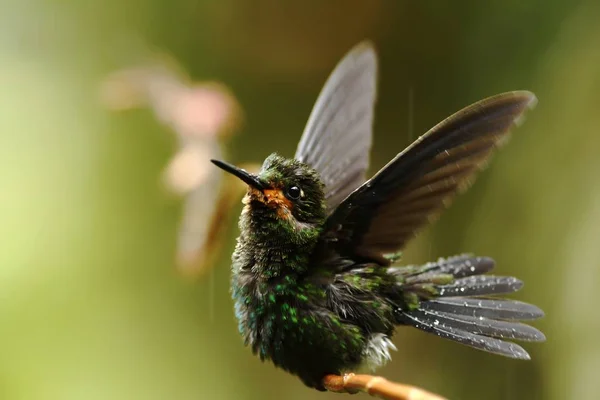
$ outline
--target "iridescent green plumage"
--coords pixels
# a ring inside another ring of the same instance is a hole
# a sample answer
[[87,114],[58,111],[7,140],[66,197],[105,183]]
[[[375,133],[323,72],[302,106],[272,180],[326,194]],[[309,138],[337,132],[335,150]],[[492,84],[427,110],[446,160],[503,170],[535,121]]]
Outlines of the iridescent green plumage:
[[213,161],[216,165],[237,176],[249,185],[239,225],[241,231],[233,257],[232,292],[240,331],[246,342],[259,356],[300,377],[308,385],[321,390],[324,375],[353,371],[363,365],[375,367],[390,359],[390,350],[396,349],[390,339],[397,325],[408,325],[483,350],[515,358],[529,359],[526,350],[504,339],[539,341],[545,337],[535,328],[513,321],[539,318],[543,312],[533,305],[492,297],[520,290],[522,283],[515,278],[485,275],[495,265],[490,258],[465,255],[443,259],[421,266],[395,267],[399,252],[414,234],[449,203],[455,194],[465,189],[496,148],[505,140],[510,129],[533,104],[535,97],[530,92],[511,92],[486,99],[457,113],[436,126],[401,153],[369,180],[365,182],[375,94],[376,59],[373,48],[363,43],[348,54],[329,78],[312,113],[294,159],[287,159],[272,153],[256,176],[220,161]]

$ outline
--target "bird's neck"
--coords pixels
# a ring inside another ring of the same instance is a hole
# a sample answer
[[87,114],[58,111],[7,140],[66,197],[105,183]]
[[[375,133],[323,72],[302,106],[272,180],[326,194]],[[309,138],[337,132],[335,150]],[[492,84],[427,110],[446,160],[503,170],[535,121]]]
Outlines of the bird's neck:
[[265,280],[290,275],[300,275],[306,272],[309,267],[310,258],[317,242],[321,231],[320,225],[316,225],[300,223],[295,220],[283,219],[274,211],[264,208],[252,208],[247,205],[241,215],[239,224],[241,233],[238,243],[237,253],[239,268],[251,268],[254,273]]

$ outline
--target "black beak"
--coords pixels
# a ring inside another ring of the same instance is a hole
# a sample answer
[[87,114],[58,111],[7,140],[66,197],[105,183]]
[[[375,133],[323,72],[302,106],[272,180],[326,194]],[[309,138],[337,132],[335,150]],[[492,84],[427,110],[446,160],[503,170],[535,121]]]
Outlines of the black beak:
[[237,177],[250,186],[261,191],[267,188],[267,186],[261,182],[258,177],[246,171],[231,164],[218,160],[211,159],[211,162],[220,168],[233,175]]

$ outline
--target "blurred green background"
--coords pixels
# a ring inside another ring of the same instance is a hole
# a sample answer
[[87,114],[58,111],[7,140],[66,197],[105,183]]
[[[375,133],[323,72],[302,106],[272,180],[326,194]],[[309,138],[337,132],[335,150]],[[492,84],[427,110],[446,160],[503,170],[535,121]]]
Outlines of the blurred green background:
[[304,387],[299,380],[254,357],[238,335],[229,294],[229,259],[238,228],[230,220],[223,252],[209,277],[192,284],[177,274],[173,262],[181,202],[160,190],[157,180],[174,147],[172,138],[148,109],[112,115],[97,100],[98,85],[106,75],[135,61],[137,44],[145,42],[172,55],[195,80],[221,80],[233,90],[244,111],[246,121],[228,149],[232,162],[260,161],[274,150],[291,157],[318,91],[338,59],[360,39],[372,38],[380,55],[380,89],[372,163],[373,172],[431,126],[458,109],[484,97],[507,90],[528,89],[537,93],[540,104],[470,191],[407,248],[406,262],[419,262],[467,251],[496,258],[498,274],[514,274],[527,283],[517,297],[543,307],[547,316],[536,324],[549,337],[545,344],[524,344],[533,361],[521,362],[487,354],[410,329],[399,329],[394,341],[399,349],[392,363],[378,372],[390,379],[415,384],[454,399],[594,399],[600,397],[599,293],[600,271],[600,4],[596,1],[412,1],[354,0],[289,2],[273,0],[75,1],[2,0],[0,16],[0,233],[0,400],[132,399],[334,399],[344,395],[318,393]]

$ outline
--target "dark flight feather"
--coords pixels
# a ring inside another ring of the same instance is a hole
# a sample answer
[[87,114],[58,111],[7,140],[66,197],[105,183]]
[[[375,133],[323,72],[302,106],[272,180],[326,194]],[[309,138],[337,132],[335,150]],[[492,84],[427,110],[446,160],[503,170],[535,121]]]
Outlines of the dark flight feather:
[[505,294],[515,292],[521,289],[523,285],[523,282],[513,277],[501,277],[490,275],[482,275],[463,278],[455,280],[452,284],[438,287],[439,292],[438,297],[469,296],[493,295],[500,294]]
[[362,42],[353,48],[338,64],[327,80],[314,106],[297,149],[295,158],[309,165],[319,172],[321,179],[325,185],[325,198],[330,212],[338,206],[340,202],[365,181],[365,174],[369,166],[369,156],[372,140],[373,119],[376,96],[377,60],[375,52],[370,42]]
[[411,313],[402,313],[398,320],[424,331],[435,334],[440,337],[448,339],[482,350],[492,353],[498,354],[513,358],[522,359],[530,359],[529,354],[520,346],[514,343],[495,338],[472,333],[443,323],[437,318],[427,315],[420,311],[416,311]]
[[432,275],[449,274],[456,278],[462,278],[470,276],[483,274],[490,271],[494,268],[495,264],[494,260],[488,257],[475,257],[469,254],[464,254],[446,258],[441,258],[434,262],[430,262],[424,265],[416,266],[392,267],[388,269],[389,273],[397,275],[400,274],[407,283],[411,283],[414,281],[428,281]]
[[454,297],[452,298],[442,298],[428,301],[421,304],[421,309],[426,310],[439,311],[444,313],[457,314],[478,318],[489,318],[509,320],[531,320],[539,318],[545,314],[536,306],[514,300],[478,298]]
[[476,103],[458,112],[435,126],[392,160],[374,176],[353,192],[345,199],[327,220],[323,240],[327,247],[333,248],[338,254],[352,258],[388,264],[381,255],[398,251],[428,222],[435,218],[451,201],[456,194],[466,189],[474,180],[476,172],[484,166],[495,149],[505,141],[511,128],[522,119],[524,112],[535,104],[536,98],[532,93],[525,91],[514,91],[494,96]]
[[544,335],[537,329],[527,325],[517,322],[490,319],[482,317],[474,317],[462,315],[456,315],[442,312],[420,309],[410,314],[412,315],[420,315],[422,319],[438,321],[437,325],[448,326],[470,332],[474,334],[505,339],[511,339],[527,341],[541,341],[545,340]]
[[[462,255],[427,264],[421,267],[396,267],[387,269],[398,278],[400,288],[408,301],[406,305],[395,310],[398,323],[409,325],[430,333],[483,350],[515,358],[528,359],[529,355],[519,346],[502,340],[544,341],[545,337],[542,332],[528,325],[515,321],[523,319],[534,319],[543,316],[543,312],[535,306],[513,300],[473,297],[466,296],[485,296],[515,292],[523,286],[516,278],[481,275],[491,270],[495,264],[492,259],[485,257],[475,257],[468,255]],[[452,284],[438,285],[434,282],[447,275]]]

